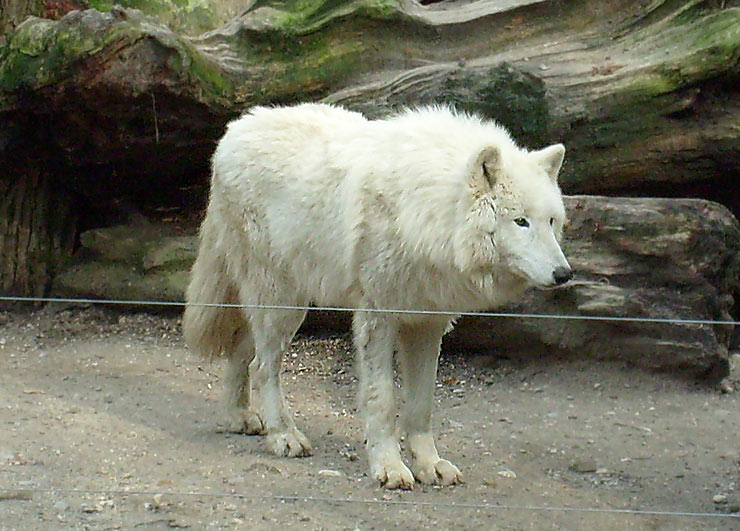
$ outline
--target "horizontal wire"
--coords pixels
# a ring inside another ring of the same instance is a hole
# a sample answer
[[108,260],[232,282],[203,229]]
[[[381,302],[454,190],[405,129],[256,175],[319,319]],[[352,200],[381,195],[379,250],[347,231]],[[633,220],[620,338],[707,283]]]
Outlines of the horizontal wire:
[[[636,509],[624,509],[581,507],[462,503],[401,500],[388,500],[320,497],[304,495],[267,495],[235,493],[98,490],[78,489],[28,488],[6,490],[6,492],[87,494],[133,495],[160,495],[206,497],[224,497],[273,501],[301,501],[329,503],[395,505],[472,509],[595,513],[661,516],[740,519],[740,514]],[[270,305],[215,303],[190,303],[179,301],[160,301],[70,298],[0,296],[0,302],[20,302],[155,306],[166,307],[179,307],[192,306],[304,311],[311,310],[346,312],[360,311],[382,313],[460,316],[605,321],[705,325],[736,325],[740,322],[728,320],[717,320],[594,316],[493,312],[475,312],[366,308],[320,307],[296,305]]]
[[740,325],[740,321],[725,320],[666,318],[577,315],[497,312],[487,312],[439,310],[393,309],[371,308],[358,308],[327,306],[246,304],[228,303],[210,303],[175,301],[118,300],[108,299],[74,298],[30,297],[0,296],[0,302],[59,303],[141,306],[178,307],[195,306],[267,310],[288,310],[305,311],[310,310],[340,312],[358,312],[423,315],[443,315],[453,317],[461,316],[540,319],[643,323],[701,325]]
[[327,497],[304,495],[277,495],[244,493],[181,491],[151,491],[100,489],[29,488],[5,490],[6,493],[32,494],[37,493],[53,494],[53,493],[90,495],[147,496],[166,495],[184,497],[194,497],[231,498],[270,501],[320,502],[325,503],[377,505],[394,505],[456,509],[513,510],[528,511],[621,514],[641,516],[657,516],[740,519],[739,513],[676,511],[641,509],[629,509],[586,507],[519,505],[488,503],[464,503],[414,500],[393,500],[358,498]]

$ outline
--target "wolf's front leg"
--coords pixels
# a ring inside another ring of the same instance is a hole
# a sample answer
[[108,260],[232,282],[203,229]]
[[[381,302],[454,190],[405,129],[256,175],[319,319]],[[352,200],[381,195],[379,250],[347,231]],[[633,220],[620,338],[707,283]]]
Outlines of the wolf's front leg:
[[403,425],[406,435],[406,444],[412,456],[412,470],[416,479],[423,483],[448,485],[462,482],[462,475],[459,469],[448,461],[439,457],[431,430],[431,417],[439,351],[442,336],[450,320],[430,320],[426,323],[402,326],[399,331],[399,363],[403,377],[404,387],[405,408],[403,414]]
[[400,448],[395,429],[395,408],[393,366],[393,352],[396,339],[397,323],[391,316],[375,314],[368,312],[357,312],[354,317],[354,331],[360,387],[359,402],[365,418],[365,435],[371,475],[387,488],[413,489],[414,476],[401,459]]

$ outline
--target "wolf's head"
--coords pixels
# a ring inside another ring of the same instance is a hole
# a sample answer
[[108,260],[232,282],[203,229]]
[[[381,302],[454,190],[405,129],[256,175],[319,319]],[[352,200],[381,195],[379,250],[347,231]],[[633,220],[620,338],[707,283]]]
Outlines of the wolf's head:
[[471,208],[467,214],[468,231],[463,262],[468,269],[506,271],[523,279],[526,284],[539,287],[549,287],[562,284],[571,279],[572,271],[559,245],[565,219],[565,211],[557,179],[565,151],[563,144],[556,144],[539,151],[529,152],[511,145],[482,147],[471,156],[467,172]]

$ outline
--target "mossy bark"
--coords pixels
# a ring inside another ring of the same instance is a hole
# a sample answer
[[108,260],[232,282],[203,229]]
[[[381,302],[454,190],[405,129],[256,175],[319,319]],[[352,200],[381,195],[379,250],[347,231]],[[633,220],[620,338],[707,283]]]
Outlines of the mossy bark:
[[[251,105],[316,100],[339,103],[377,117],[409,104],[449,103],[503,122],[522,143],[536,148],[551,142],[565,142],[568,152],[561,183],[568,193],[692,194],[720,200],[740,211],[740,188],[734,184],[740,172],[740,99],[736,89],[740,76],[740,0],[721,2],[690,0],[593,1],[517,0],[506,2],[446,2],[424,6],[413,0],[304,0],[293,2],[261,0],[245,3],[243,12],[218,28],[192,37],[178,24],[167,25],[136,10],[96,3],[101,10],[73,11],[58,20],[32,18],[17,26],[0,50],[0,164],[7,164],[8,146],[33,153],[36,131],[48,129],[43,148],[66,169],[44,168],[50,179],[95,207],[96,215],[115,218],[118,204],[151,205],[151,198],[198,213],[204,197],[172,192],[207,187],[209,158],[226,122]],[[214,4],[218,21],[238,6],[233,3]],[[167,0],[129,3],[155,13]]]
[[44,3],[43,0],[4,0],[0,5],[0,42],[2,42],[3,36],[9,31],[30,16],[35,16],[40,14]]

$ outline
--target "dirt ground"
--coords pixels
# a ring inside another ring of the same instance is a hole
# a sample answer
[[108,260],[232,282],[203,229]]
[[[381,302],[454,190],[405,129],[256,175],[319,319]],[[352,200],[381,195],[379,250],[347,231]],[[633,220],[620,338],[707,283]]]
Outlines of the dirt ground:
[[314,457],[282,460],[266,453],[261,438],[225,433],[221,402],[220,365],[199,360],[183,346],[177,317],[113,312],[100,308],[47,308],[31,314],[0,313],[0,529],[392,529],[740,529],[740,396],[615,364],[580,361],[544,360],[528,364],[460,353],[442,358],[434,417],[440,452],[464,470],[466,484],[445,489],[419,485],[411,492],[386,492],[367,477],[361,423],[355,411],[356,381],[348,338],[298,337],[287,358],[283,381],[299,425],[313,442]]

